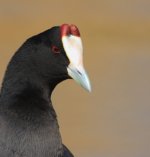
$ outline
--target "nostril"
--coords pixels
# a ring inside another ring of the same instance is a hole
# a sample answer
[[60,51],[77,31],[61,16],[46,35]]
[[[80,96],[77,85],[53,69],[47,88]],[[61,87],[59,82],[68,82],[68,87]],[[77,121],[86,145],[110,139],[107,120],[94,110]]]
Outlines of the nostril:
[[81,76],[82,74],[78,69],[77,71]]

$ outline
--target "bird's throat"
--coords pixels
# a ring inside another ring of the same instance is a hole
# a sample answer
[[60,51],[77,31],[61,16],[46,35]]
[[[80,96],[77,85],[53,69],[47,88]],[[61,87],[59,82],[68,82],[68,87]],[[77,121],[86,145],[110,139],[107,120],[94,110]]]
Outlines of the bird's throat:
[[[44,84],[36,84],[36,81],[32,82],[26,82],[22,80],[20,84],[19,82],[13,85],[13,80],[11,86],[6,85],[2,91],[0,104],[4,104],[0,106],[0,111],[2,111],[1,115],[5,121],[7,129],[10,133],[6,132],[9,134],[9,139],[5,139],[6,141],[10,139],[16,143],[18,152],[21,151],[26,152],[29,148],[33,151],[32,153],[36,155],[37,152],[34,152],[35,149],[38,153],[42,155],[43,150],[48,153],[50,152],[49,156],[53,155],[57,157],[62,154],[62,142],[58,124],[56,114],[51,102],[50,97],[51,92],[49,88],[46,88]],[[26,150],[23,150],[25,144],[27,146]],[[16,132],[21,132],[21,135],[17,135]],[[33,149],[30,148],[33,147]]]

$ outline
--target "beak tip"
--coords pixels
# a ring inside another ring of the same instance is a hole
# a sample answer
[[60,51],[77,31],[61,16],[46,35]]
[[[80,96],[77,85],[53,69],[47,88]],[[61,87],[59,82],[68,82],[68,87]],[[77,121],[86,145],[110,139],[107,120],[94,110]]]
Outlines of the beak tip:
[[81,72],[78,71],[80,70],[76,70],[78,69],[71,67],[69,67],[67,68],[68,72],[69,76],[70,76],[78,83],[86,90],[90,93],[92,92],[91,84],[88,76],[85,70],[83,68]]
[[88,86],[83,87],[90,93],[92,92],[91,84],[89,82]]
[[92,91],[91,89],[87,89],[87,90],[90,94]]
[[90,94],[92,91],[91,86],[90,89],[88,91]]

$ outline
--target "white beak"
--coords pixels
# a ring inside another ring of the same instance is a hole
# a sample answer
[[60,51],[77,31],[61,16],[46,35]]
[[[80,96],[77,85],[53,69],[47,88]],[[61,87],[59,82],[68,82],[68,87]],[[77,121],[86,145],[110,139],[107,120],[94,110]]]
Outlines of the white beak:
[[62,41],[66,54],[69,59],[70,63],[67,69],[69,76],[70,76],[78,83],[84,88],[88,91],[91,92],[91,86],[90,81],[86,72],[83,65],[83,50],[81,38],[78,36],[77,36],[70,34],[71,35],[64,36],[62,37]]

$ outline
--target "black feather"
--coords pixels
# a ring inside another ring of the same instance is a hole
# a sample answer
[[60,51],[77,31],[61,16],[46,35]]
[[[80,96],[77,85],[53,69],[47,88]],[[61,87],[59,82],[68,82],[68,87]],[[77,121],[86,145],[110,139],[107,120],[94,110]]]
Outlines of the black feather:
[[[54,27],[46,31],[27,40],[15,54],[12,58],[7,68],[2,85],[0,97],[0,157],[74,157],[70,152],[62,143],[57,120],[57,117],[50,98],[52,92],[56,85],[62,81],[69,78],[66,67],[68,66],[69,62],[68,58],[67,58],[63,48],[60,36],[60,31],[59,27]],[[58,54],[54,54],[51,49],[52,45],[56,45],[62,51]]]

